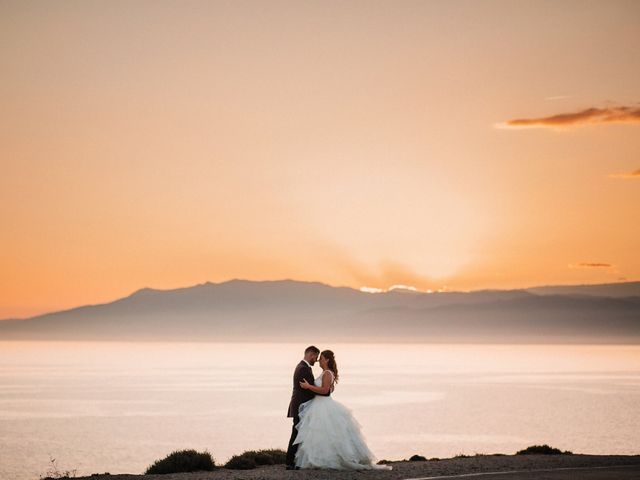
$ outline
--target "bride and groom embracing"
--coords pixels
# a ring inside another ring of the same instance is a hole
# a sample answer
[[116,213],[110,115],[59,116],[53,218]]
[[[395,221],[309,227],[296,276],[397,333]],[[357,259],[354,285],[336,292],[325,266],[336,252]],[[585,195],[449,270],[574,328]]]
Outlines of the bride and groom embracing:
[[[334,353],[330,350],[320,351],[316,346],[310,346],[305,350],[304,359],[296,366],[293,377],[293,391],[287,416],[293,418],[293,426],[286,457],[286,469],[316,468],[331,469],[384,469],[391,470],[390,466],[376,464],[376,458],[368,448],[360,430],[360,426],[349,409],[331,397],[339,376]],[[314,379],[311,367],[318,361],[323,372]]]

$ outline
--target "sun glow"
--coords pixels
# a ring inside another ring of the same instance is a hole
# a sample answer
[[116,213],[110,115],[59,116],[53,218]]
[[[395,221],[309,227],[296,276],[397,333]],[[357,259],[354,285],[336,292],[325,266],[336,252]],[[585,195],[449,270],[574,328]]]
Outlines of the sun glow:
[[404,285],[400,284],[394,284],[396,285],[392,285],[388,290],[389,291],[398,290],[402,290],[417,291],[417,288],[413,286]]
[[[390,292],[396,290],[403,290],[415,292],[418,292],[417,288],[413,286],[403,285],[399,284],[395,284],[385,290],[380,288],[364,286],[360,287],[360,291],[368,293],[379,293]],[[430,293],[433,291],[429,289],[426,293]]]
[[360,288],[361,293],[362,292],[369,293],[380,293],[384,292],[384,290],[379,288],[369,287],[364,286]]

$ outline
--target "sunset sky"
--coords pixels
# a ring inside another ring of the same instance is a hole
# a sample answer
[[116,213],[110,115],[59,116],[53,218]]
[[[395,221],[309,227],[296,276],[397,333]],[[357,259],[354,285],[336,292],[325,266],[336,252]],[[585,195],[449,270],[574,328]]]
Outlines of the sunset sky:
[[397,283],[428,289],[466,290],[640,280],[640,1],[252,1],[15,1],[0,2],[0,125],[0,318],[20,318],[79,305],[112,301],[143,287],[166,289],[239,278],[255,280],[291,279],[385,289]]

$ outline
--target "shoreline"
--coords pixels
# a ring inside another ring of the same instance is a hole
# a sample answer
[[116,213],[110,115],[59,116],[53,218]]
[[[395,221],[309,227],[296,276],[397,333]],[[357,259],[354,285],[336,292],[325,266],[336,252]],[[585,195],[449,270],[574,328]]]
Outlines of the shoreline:
[[350,471],[308,469],[310,470],[286,471],[284,465],[263,466],[250,470],[232,470],[219,467],[212,471],[204,471],[153,475],[137,474],[96,474],[74,478],[78,480],[206,480],[210,479],[231,480],[269,480],[284,479],[343,480],[355,478],[367,478],[377,480],[425,480],[430,478],[462,476],[487,480],[494,473],[505,480],[530,479],[535,478],[547,471],[559,478],[576,478],[565,476],[575,474],[581,471],[588,472],[590,479],[603,478],[618,478],[610,470],[626,471],[635,478],[640,477],[640,455],[602,455],[568,454],[555,455],[541,454],[514,455],[496,454],[480,454],[475,456],[419,461],[391,461],[387,463],[393,467],[392,471],[378,470]]

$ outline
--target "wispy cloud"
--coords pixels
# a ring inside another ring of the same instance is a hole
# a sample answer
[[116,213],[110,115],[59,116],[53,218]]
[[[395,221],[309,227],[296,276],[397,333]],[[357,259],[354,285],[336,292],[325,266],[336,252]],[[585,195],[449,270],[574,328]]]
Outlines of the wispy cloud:
[[632,178],[640,179],[640,169],[632,172],[622,173],[613,173],[608,175],[609,177],[616,178],[623,178],[627,179]]
[[574,264],[569,264],[568,267],[571,268],[610,268],[614,266],[614,265],[608,263],[588,262],[580,262],[582,263]]
[[578,112],[570,113],[562,113],[546,117],[532,118],[523,118],[513,119],[496,125],[497,128],[554,128],[590,125],[619,124],[640,124],[640,107],[622,106],[610,106],[612,107],[598,108],[593,107]]

